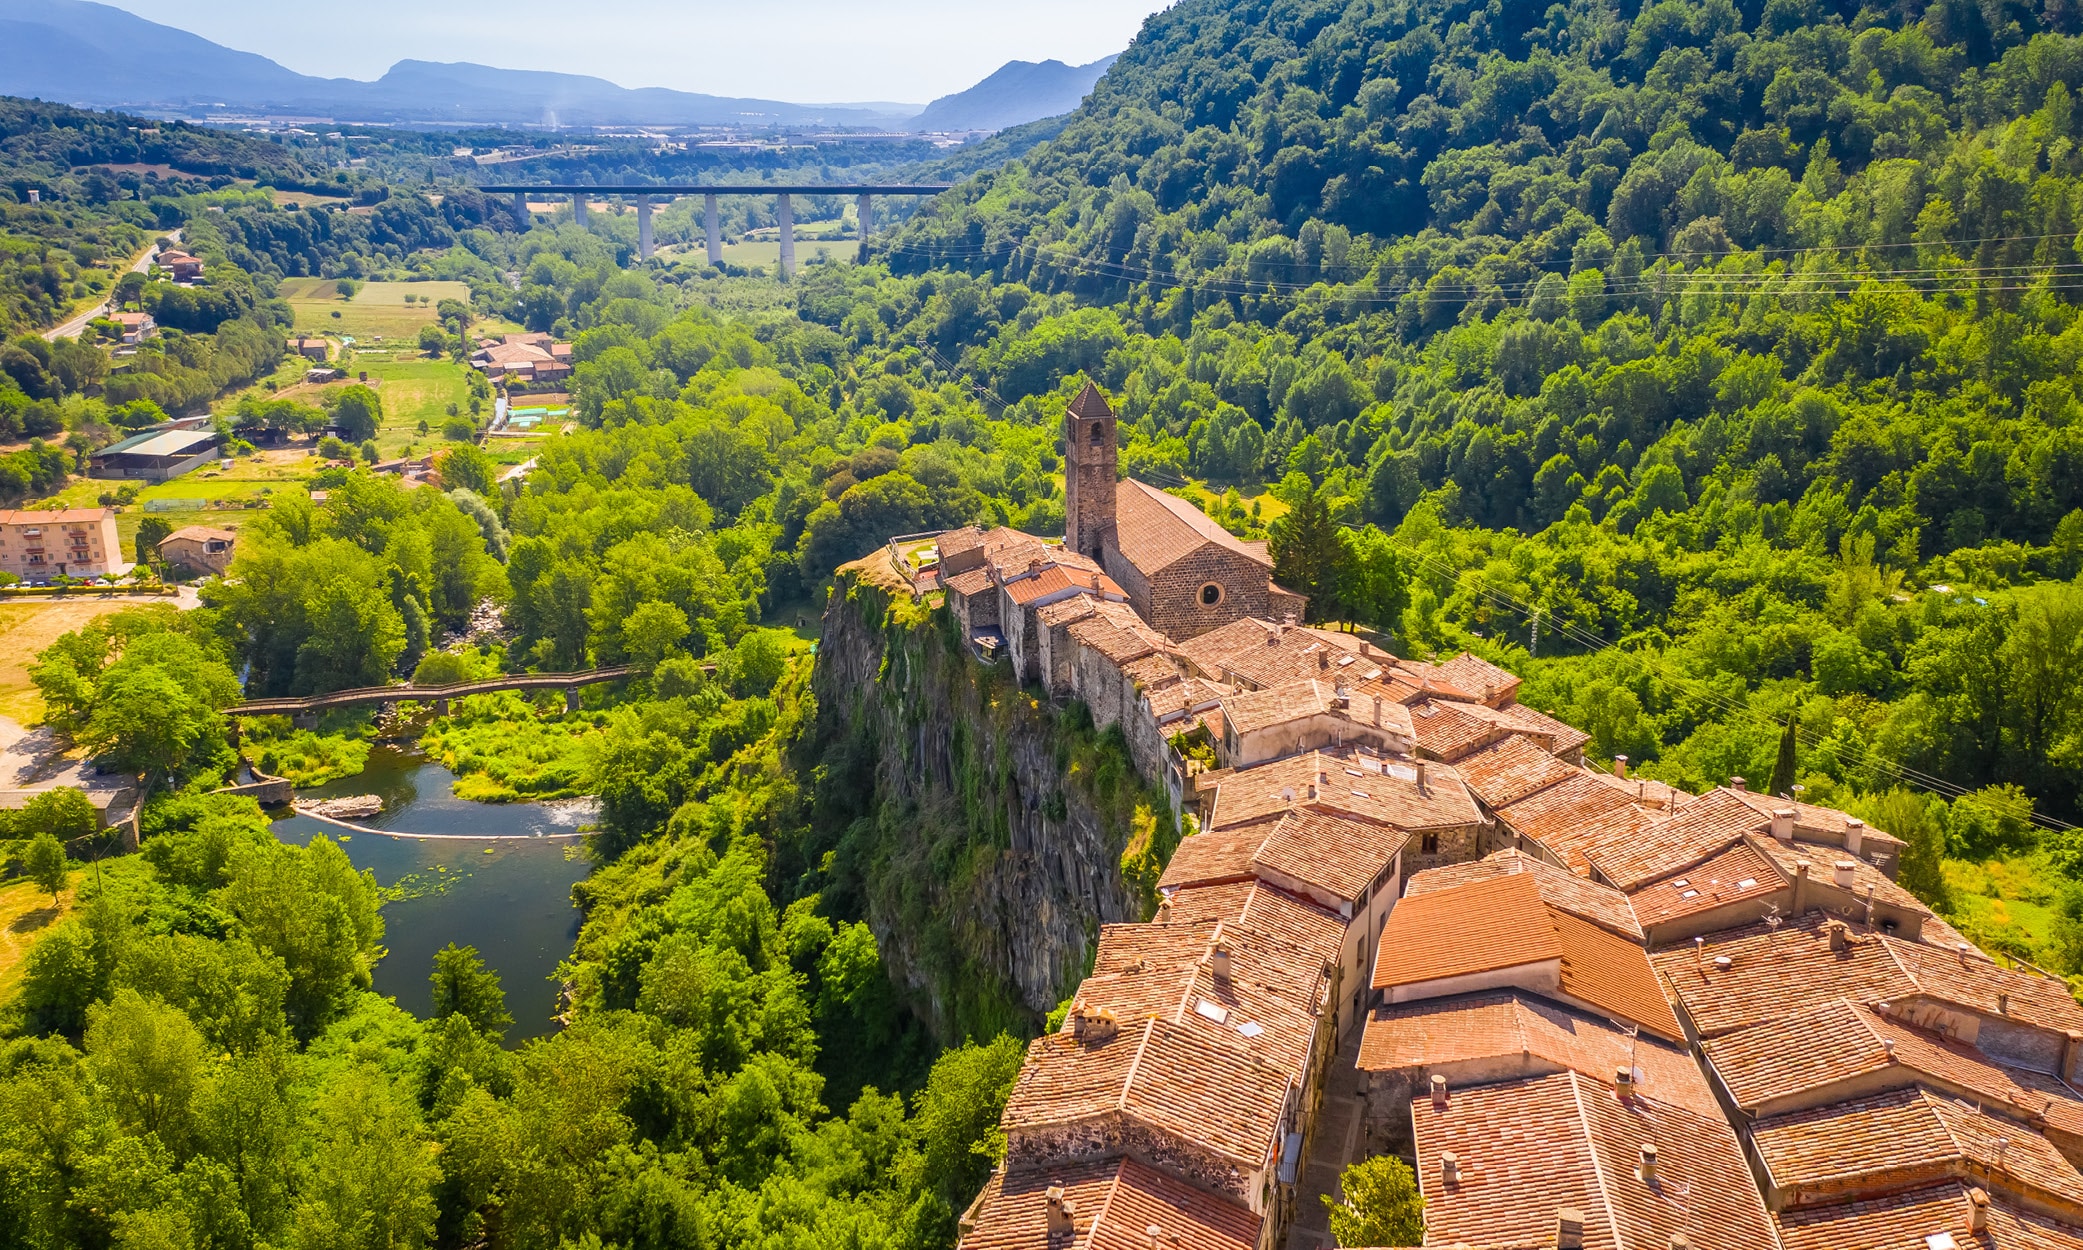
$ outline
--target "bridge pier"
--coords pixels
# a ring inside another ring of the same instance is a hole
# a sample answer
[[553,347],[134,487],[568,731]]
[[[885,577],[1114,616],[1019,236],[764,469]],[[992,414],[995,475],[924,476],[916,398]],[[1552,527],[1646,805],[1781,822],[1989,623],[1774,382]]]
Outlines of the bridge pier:
[[857,203],[857,211],[859,235],[859,263],[866,263],[869,255],[869,239],[872,228],[872,196],[865,193],[858,196]]
[[637,213],[639,240],[638,247],[640,259],[644,261],[653,259],[654,251],[652,224],[652,204],[649,195],[638,195],[635,200]]
[[711,266],[720,268],[723,262],[722,245],[720,229],[718,197],[715,193],[705,194],[705,225],[708,261]]
[[574,713],[580,710],[580,691],[575,687],[565,689],[565,709],[567,713]]
[[572,198],[573,212],[573,220],[580,228],[586,228],[589,223],[588,217],[589,211],[588,198],[585,193],[575,193]]
[[291,716],[293,727],[297,729],[314,730],[318,727],[319,713],[314,710],[292,712]]
[[526,191],[516,191],[514,195],[513,203],[515,215],[521,229],[525,231],[530,228],[532,221],[528,206],[528,197]]
[[786,192],[778,194],[778,218],[780,243],[779,268],[784,279],[793,275],[795,268],[795,260],[791,196]]
[[445,717],[449,715],[450,707],[450,701],[446,698],[436,699],[434,706],[435,715],[438,717]]

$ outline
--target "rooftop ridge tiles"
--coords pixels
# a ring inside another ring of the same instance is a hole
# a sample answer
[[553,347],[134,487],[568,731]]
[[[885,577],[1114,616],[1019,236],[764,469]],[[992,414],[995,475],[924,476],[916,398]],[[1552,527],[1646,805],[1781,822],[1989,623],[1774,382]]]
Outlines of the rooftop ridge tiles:
[[1590,1109],[1586,1106],[1583,1098],[1582,1075],[1572,1071],[1567,1072],[1572,1099],[1576,1107],[1576,1122],[1592,1165],[1590,1169],[1598,1190],[1601,1208],[1615,1247],[1627,1246],[1627,1242],[1620,1227],[1616,1206],[1611,1189],[1606,1179],[1606,1170],[1596,1134],[1592,1130]]

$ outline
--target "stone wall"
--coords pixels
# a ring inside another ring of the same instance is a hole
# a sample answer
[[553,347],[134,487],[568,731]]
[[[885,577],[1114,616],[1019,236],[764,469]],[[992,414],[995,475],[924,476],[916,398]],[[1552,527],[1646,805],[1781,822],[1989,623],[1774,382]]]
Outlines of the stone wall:
[[[1154,574],[1144,599],[1134,604],[1146,621],[1175,641],[1185,641],[1247,616],[1267,617],[1271,611],[1268,568],[1243,554],[1211,542]],[[1223,588],[1222,600],[1214,606],[1202,605],[1198,597],[1202,587],[1211,582]]]

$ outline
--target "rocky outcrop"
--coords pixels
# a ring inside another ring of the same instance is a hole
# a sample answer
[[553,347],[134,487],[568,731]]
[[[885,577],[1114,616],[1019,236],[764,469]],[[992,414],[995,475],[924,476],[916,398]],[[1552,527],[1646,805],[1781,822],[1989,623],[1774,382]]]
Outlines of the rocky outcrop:
[[943,1040],[1004,1029],[1030,1033],[1087,973],[1100,924],[1144,919],[1153,905],[1155,840],[1171,827],[1160,797],[1138,778],[1118,730],[1097,733],[1082,706],[1055,707],[1037,690],[1021,689],[1005,662],[986,667],[961,646],[945,610],[920,605],[879,556],[841,568],[827,610],[813,679],[818,711],[812,739],[821,767],[815,789],[821,845],[810,847],[821,888],[836,911],[862,914],[876,935],[892,978]]

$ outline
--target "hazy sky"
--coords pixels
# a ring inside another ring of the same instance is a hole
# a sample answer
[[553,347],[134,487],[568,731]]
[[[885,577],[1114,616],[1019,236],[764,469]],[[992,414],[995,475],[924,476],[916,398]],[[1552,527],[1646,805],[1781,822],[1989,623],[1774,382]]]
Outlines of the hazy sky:
[[361,0],[348,6],[276,0],[106,0],[122,8],[239,50],[259,53],[303,74],[374,79],[397,60],[470,61],[507,68],[556,70],[597,75],[630,87],[659,86],[706,93],[808,102],[871,101],[921,102],[965,88],[1011,59],[1087,62],[1124,49],[1147,15],[1165,6],[1165,0],[801,0],[786,4],[705,0],[495,0],[492,4],[431,0]]

